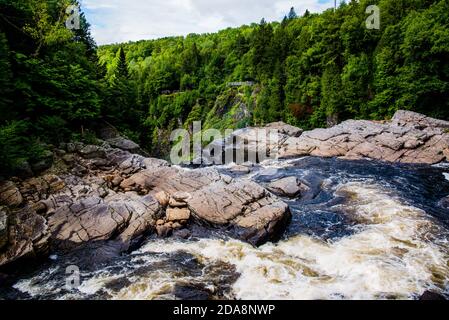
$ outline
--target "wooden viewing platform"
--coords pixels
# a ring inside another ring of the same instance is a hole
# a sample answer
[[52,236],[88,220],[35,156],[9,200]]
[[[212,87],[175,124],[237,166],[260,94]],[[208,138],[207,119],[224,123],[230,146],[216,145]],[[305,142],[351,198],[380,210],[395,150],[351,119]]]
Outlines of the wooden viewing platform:
[[246,81],[244,82],[231,82],[227,83],[227,86],[229,87],[233,87],[250,86],[254,86],[255,84],[255,82],[251,81]]

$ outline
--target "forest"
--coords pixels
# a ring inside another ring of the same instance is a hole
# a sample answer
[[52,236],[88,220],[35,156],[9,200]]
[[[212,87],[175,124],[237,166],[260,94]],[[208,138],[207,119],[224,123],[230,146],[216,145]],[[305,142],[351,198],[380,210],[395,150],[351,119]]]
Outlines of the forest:
[[[56,144],[69,141],[96,142],[95,130],[99,123],[106,122],[115,126],[127,137],[137,142],[154,156],[165,157],[170,147],[170,131],[181,127],[190,128],[192,122],[201,120],[204,128],[237,128],[262,125],[275,121],[282,121],[306,129],[331,126],[348,119],[388,120],[398,109],[412,110],[434,117],[449,120],[449,0],[353,0],[319,14],[307,12],[299,17],[293,7],[282,21],[269,23],[263,19],[259,22],[210,34],[196,34],[97,47],[90,34],[88,21],[82,14],[80,30],[68,30],[65,26],[65,8],[76,1],[69,0],[0,0],[0,174],[7,175],[22,169],[28,163],[39,163]],[[380,8],[380,29],[368,29],[366,8],[374,3]]]

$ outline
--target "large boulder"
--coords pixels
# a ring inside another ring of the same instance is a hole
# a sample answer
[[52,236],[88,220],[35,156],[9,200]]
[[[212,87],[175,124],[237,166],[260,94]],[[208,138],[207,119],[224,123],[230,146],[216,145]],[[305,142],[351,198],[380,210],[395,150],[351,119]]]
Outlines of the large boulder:
[[101,139],[103,139],[107,144],[113,148],[119,149],[133,153],[142,155],[146,156],[147,154],[141,148],[138,144],[125,137],[123,137],[117,129],[113,126],[107,123],[102,123],[97,130],[97,133]]
[[[233,162],[239,165],[246,163],[257,163],[272,158],[272,155],[276,154],[279,146],[283,144],[290,135],[294,137],[298,136],[302,133],[301,129],[293,127],[281,122],[271,124],[264,128],[256,128],[250,127],[236,130],[223,139],[214,141],[203,150],[202,163],[207,165],[218,164],[229,164]],[[193,163],[199,164],[197,158]]]
[[23,202],[23,197],[15,183],[14,183],[10,181],[2,181],[4,182],[0,182],[0,205],[4,205],[10,207],[15,207],[20,206]]
[[0,266],[13,262],[20,258],[27,257],[33,257],[47,250],[47,242],[48,236],[46,220],[35,212],[31,207],[27,206],[20,209],[12,211],[8,214],[8,241],[7,246],[3,248],[0,254]]
[[48,221],[53,247],[60,249],[71,249],[88,242],[115,239],[121,240],[124,243],[128,243],[135,238],[142,234],[154,225],[161,207],[157,201],[151,196],[141,197],[131,193],[129,194],[118,194],[105,199],[94,197],[83,199],[73,204],[64,206],[56,210],[54,214],[50,216]]
[[139,145],[136,143],[132,141],[121,136],[117,137],[106,140],[106,141],[111,147],[116,148],[133,153],[140,154],[144,153],[143,152]]
[[[230,233],[231,235],[254,244],[258,245],[276,237],[282,232],[290,216],[288,206],[276,197],[268,193],[265,189],[253,182],[234,180],[229,176],[220,174],[215,168],[205,168],[193,170],[186,170],[169,167],[163,167],[150,170],[143,170],[122,182],[121,187],[127,190],[149,190],[150,194],[160,199],[161,192],[170,196],[169,204],[171,207],[167,209],[167,220],[187,220],[189,212],[195,217],[195,221],[218,227],[232,227]],[[186,204],[188,209],[183,208]]]
[[253,182],[245,181],[233,181],[229,184],[224,181],[217,181],[198,190],[187,200],[188,206],[194,216],[201,221],[217,226],[230,225],[236,227],[234,235],[255,245],[259,245],[277,237],[284,228],[290,218],[290,214],[288,206],[277,198],[272,196],[263,188]]
[[166,213],[167,219],[167,221],[172,222],[185,220],[189,220],[190,218],[190,210],[187,208],[179,208],[175,207],[177,208],[168,208]]
[[105,158],[106,156],[106,149],[100,146],[92,145],[78,145],[77,150],[77,151],[83,158],[88,159],[101,158]]
[[270,130],[276,130],[281,134],[291,137],[299,137],[303,132],[303,130],[299,128],[287,124],[283,122],[275,122],[267,125],[264,127]]
[[435,164],[447,159],[449,155],[449,135],[448,130],[449,122],[433,119],[410,111],[398,111],[391,122],[379,122],[360,120],[349,120],[329,129],[317,129],[303,133],[300,137],[290,137],[280,146],[279,157],[284,158],[303,156],[308,155],[326,157],[341,157],[349,159],[355,159],[370,158],[390,162]]
[[267,186],[268,190],[269,190],[275,194],[280,196],[284,196],[292,198],[297,196],[300,194],[301,190],[301,184],[299,180],[295,177],[288,177],[275,181],[271,183]]
[[413,127],[418,129],[435,128],[445,129],[449,129],[449,121],[445,121],[437,119],[434,119],[418,113],[410,111],[399,110],[395,114],[392,119],[392,124],[396,126],[406,126]]

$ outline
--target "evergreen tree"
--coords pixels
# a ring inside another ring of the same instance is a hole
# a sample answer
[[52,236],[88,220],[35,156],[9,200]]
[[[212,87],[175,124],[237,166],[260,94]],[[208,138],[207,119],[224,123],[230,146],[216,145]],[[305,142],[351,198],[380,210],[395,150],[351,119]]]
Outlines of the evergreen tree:
[[183,51],[182,56],[182,69],[183,73],[191,74],[192,73],[196,72],[200,65],[201,61],[201,59],[199,51],[197,47],[196,43],[194,43],[187,46],[187,48]]
[[328,66],[323,74],[321,85],[322,86],[321,109],[323,109],[326,116],[327,126],[332,126],[337,124],[341,118],[341,113],[344,112],[344,108],[343,97],[341,96],[342,88],[339,68],[334,64]]
[[0,121],[0,126],[6,120],[11,120],[12,116],[11,103],[10,96],[12,88],[12,82],[11,84],[12,76],[10,62],[9,49],[8,44],[6,39],[5,34],[0,32],[0,112],[1,116]]
[[293,6],[290,10],[290,11],[288,15],[288,19],[291,20],[296,19],[298,17],[294,8]]
[[128,79],[129,77],[128,65],[126,59],[126,55],[124,50],[121,46],[118,52],[118,58],[116,74],[118,78],[122,80],[124,79]]
[[271,66],[274,55],[272,44],[273,34],[273,27],[264,20],[266,19],[262,19],[259,25],[253,33],[252,38],[252,44],[253,52],[252,63],[255,70],[255,75],[261,80],[270,77],[272,70]]

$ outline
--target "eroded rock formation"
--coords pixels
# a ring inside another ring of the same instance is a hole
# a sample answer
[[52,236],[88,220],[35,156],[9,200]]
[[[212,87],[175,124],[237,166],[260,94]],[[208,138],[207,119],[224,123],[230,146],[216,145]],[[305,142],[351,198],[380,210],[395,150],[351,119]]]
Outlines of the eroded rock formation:
[[340,157],[351,159],[369,158],[391,162],[436,164],[449,158],[449,122],[433,119],[410,111],[398,111],[390,122],[379,122],[359,120],[349,120],[329,129],[318,129],[306,132],[299,137],[289,137],[281,146],[279,150],[279,157],[286,158],[304,156],[308,155],[326,157]]
[[63,145],[64,150],[59,151],[52,168],[39,176],[24,180],[5,181],[1,183],[0,212],[0,266],[23,258],[50,252],[72,250],[84,245],[95,242],[113,241],[120,244],[120,250],[124,251],[144,234],[156,233],[160,236],[167,236],[193,223],[197,223],[223,229],[231,235],[258,245],[274,237],[284,227],[289,218],[289,210],[286,204],[255,183],[237,181],[211,168],[192,170],[172,167],[165,161],[136,155],[124,150],[111,148],[108,144],[96,146],[77,143]]

